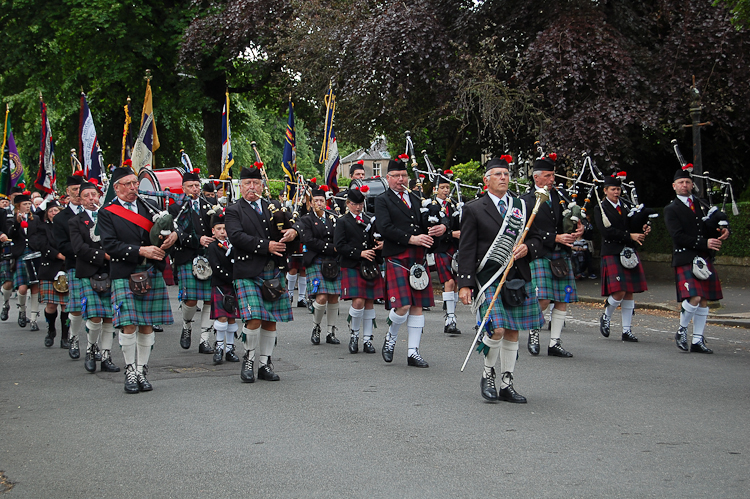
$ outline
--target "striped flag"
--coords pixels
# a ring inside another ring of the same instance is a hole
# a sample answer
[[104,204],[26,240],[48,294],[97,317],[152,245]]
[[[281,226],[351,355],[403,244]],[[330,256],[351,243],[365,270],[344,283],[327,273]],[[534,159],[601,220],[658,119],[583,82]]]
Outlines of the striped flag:
[[220,177],[221,180],[225,180],[229,179],[229,174],[234,163],[231,145],[231,133],[229,117],[229,95],[227,89],[226,94],[225,103],[223,107],[222,116],[222,155],[221,159],[222,171]]
[[41,105],[41,117],[40,152],[39,167],[36,180],[34,184],[36,188],[47,193],[53,192],[57,190],[56,179],[56,172],[54,148],[54,142],[48,117],[46,104],[40,97]]
[[334,113],[335,109],[335,96],[330,86],[325,98],[327,108],[324,132],[323,145],[318,163],[325,164],[325,178],[326,184],[334,195],[339,192],[337,181],[337,172],[340,160],[338,150],[333,124]]
[[83,162],[84,177],[90,180],[95,179],[100,186],[102,183],[102,166],[100,160],[101,152],[99,147],[97,134],[95,128],[92,115],[89,108],[85,94],[82,91],[80,105],[79,145],[80,157]]
[[136,174],[144,167],[148,165],[153,169],[154,163],[153,153],[159,148],[159,142],[154,117],[152,97],[152,93],[150,85],[150,80],[147,80],[147,84],[142,113],[141,125],[132,153],[132,166]]
[[131,129],[132,127],[132,110],[130,97],[127,98],[127,103],[124,107],[125,119],[123,133],[121,152],[121,160],[120,165],[124,165],[125,160],[131,159],[133,146]]
[[282,169],[285,175],[290,179],[287,185],[287,199],[292,199],[296,191],[297,170],[296,163],[296,133],[295,129],[293,104],[290,94],[289,105],[289,115],[288,122],[285,133],[285,138],[282,162]]
[[6,111],[4,131],[2,147],[2,155],[0,171],[0,193],[9,196],[11,188],[19,184],[25,184],[24,170],[20,158],[13,135],[9,113],[9,109],[6,104]]

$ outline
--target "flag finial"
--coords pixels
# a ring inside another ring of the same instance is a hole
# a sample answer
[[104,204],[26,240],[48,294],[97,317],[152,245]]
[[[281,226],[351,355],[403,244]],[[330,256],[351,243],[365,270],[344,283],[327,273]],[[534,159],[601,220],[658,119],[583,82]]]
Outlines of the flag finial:
[[144,79],[149,83],[152,78],[151,70],[146,68],[145,73]]

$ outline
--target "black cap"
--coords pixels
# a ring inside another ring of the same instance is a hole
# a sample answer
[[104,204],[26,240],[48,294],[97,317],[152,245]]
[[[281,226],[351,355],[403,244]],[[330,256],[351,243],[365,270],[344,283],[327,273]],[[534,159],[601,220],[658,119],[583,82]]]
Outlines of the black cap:
[[221,224],[225,224],[224,210],[219,210],[211,216],[211,225],[212,229],[215,225]]
[[350,176],[354,174],[355,171],[360,170],[365,171],[364,166],[364,162],[365,161],[361,160],[350,166]]
[[389,160],[388,166],[387,169],[387,173],[389,173],[393,171],[405,171],[407,168],[406,163],[400,161],[394,160]]
[[674,181],[685,178],[693,180],[689,171],[685,169],[676,170],[673,180]]
[[79,190],[79,194],[83,192],[84,190],[89,189],[93,189],[98,191],[98,187],[93,183],[89,182],[84,182],[81,186]]
[[554,172],[555,167],[555,163],[552,159],[548,157],[543,157],[545,158],[540,158],[535,161],[533,165],[533,172],[542,171],[550,171]]
[[620,178],[614,175],[610,176],[605,176],[604,179],[604,184],[603,182],[604,187],[610,187],[612,186],[617,187],[621,187],[621,182]]
[[19,194],[23,193],[24,189],[16,185],[17,186],[13,186],[10,191],[10,194]]
[[215,192],[216,190],[213,181],[212,181],[205,183],[202,187],[202,191],[205,192]]
[[259,168],[254,167],[246,168],[248,167],[243,167],[240,174],[240,179],[262,179],[261,172]]
[[82,185],[86,180],[83,175],[83,174],[82,170],[81,172],[76,172],[80,174],[75,174],[67,177],[67,184],[68,186],[75,185]]
[[30,196],[31,195],[25,194],[18,194],[14,199],[14,204],[19,204],[25,201],[31,201]]
[[500,168],[509,169],[509,163],[505,158],[501,157],[499,158],[493,158],[488,161],[485,166],[485,173],[495,168]]
[[358,188],[350,187],[347,194],[347,199],[353,203],[358,204],[363,203],[365,199],[364,195]]
[[111,184],[115,184],[123,178],[130,175],[135,175],[132,169],[128,167],[119,167],[115,168],[110,179]]

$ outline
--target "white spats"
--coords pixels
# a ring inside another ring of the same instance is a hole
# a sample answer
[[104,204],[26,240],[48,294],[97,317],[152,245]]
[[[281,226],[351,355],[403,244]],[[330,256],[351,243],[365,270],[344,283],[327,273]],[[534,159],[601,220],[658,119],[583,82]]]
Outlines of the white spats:
[[420,345],[420,342],[425,320],[423,315],[409,315],[407,322],[408,336],[408,350],[407,355],[411,355],[417,352]]
[[709,313],[709,307],[697,307],[693,319],[693,327],[692,344],[696,344],[702,341],[707,320]]
[[388,332],[391,344],[395,344],[401,325],[405,323],[409,317],[408,311],[405,315],[401,316],[396,313],[395,309],[391,309],[389,313],[389,319],[391,323]]
[[[512,374],[514,371],[518,349],[518,341],[513,342],[503,339],[500,342],[500,371],[504,373],[508,372]],[[503,376],[500,382],[500,388],[506,388],[509,384]],[[553,310],[553,315],[555,311]]]
[[622,302],[622,300],[616,300],[610,295],[607,299],[607,304],[604,313],[607,319],[611,319],[614,312],[617,308]]
[[356,309],[351,305],[349,311],[349,315],[351,318],[350,324],[351,332],[352,336],[358,337],[361,327],[364,314],[364,309]]

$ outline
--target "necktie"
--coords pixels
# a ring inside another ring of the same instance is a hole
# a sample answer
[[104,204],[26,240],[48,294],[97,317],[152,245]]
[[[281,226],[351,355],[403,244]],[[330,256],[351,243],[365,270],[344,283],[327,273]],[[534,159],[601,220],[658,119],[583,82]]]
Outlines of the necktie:
[[360,215],[357,215],[356,218],[357,222],[358,222],[362,223],[363,221]]
[[257,201],[253,203],[255,209],[258,214],[261,215],[262,213],[262,208],[259,201]]
[[692,198],[688,198],[688,205],[693,212],[695,213],[695,209],[694,204]]
[[198,200],[194,200],[192,201],[193,205],[193,209],[195,212],[199,212],[200,207],[199,206],[199,202]]
[[224,249],[228,249],[228,245],[227,241],[221,241],[221,244]]
[[498,207],[502,218],[503,217],[504,218],[507,212],[506,204],[504,200],[502,198],[498,203]]
[[125,206],[128,210],[133,211],[134,211],[134,207],[133,203],[127,202],[125,202]]
[[97,221],[98,213],[97,211],[92,211],[92,219],[95,223]]
[[618,204],[616,208],[617,212],[621,215],[622,213],[621,206]]
[[399,194],[403,203],[408,207],[409,205],[405,197],[405,193],[403,192],[399,193]]

